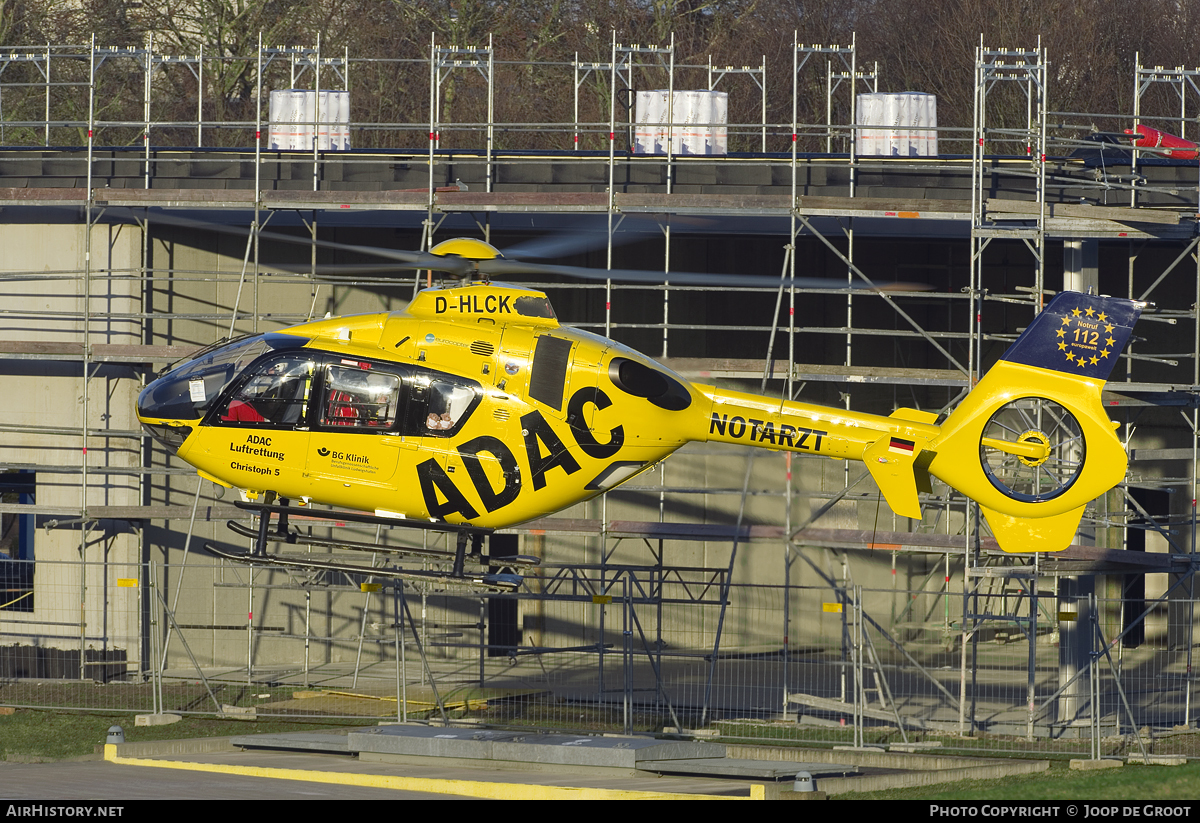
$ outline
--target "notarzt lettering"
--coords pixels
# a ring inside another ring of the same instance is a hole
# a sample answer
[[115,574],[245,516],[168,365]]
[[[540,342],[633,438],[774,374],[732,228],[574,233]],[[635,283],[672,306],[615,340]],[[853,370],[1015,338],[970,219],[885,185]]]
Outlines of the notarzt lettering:
[[784,448],[817,452],[821,451],[822,439],[828,435],[827,431],[792,426],[787,424],[737,416],[730,417],[713,412],[710,419],[709,433],[739,439],[748,433],[750,442],[768,443]]

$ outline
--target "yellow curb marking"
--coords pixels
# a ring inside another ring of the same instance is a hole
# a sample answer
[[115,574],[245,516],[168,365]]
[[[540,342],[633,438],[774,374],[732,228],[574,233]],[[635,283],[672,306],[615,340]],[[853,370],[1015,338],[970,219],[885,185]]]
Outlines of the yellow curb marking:
[[326,772],[294,769],[239,766],[146,759],[119,756],[116,744],[105,744],[104,760],[121,765],[142,766],[257,777],[474,797],[488,799],[533,800],[765,800],[765,786],[752,783],[750,797],[734,797],[715,795],[546,786],[526,784],[418,778],[400,776]]

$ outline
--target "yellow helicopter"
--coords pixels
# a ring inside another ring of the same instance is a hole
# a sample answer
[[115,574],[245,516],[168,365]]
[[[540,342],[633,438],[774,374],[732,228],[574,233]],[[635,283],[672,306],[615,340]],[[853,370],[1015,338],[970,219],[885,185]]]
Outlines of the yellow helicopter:
[[[380,570],[329,562],[289,560],[265,551],[268,540],[296,541],[286,517],[300,510],[285,501],[316,502],[364,513],[337,517],[457,532],[458,543],[450,573],[392,570],[392,577],[436,577],[496,589],[514,589],[517,575],[464,572],[467,539],[553,513],[617,487],[691,442],[711,441],[865,462],[890,507],[901,516],[921,518],[920,491],[929,492],[931,475],[978,502],[1002,549],[1012,552],[1057,551],[1069,545],[1088,502],[1123,480],[1128,457],[1101,405],[1100,393],[1145,303],[1064,291],[1053,299],[958,407],[942,421],[933,413],[903,407],[886,417],[766,397],[691,382],[635,350],[595,334],[559,324],[545,292],[490,281],[490,275],[529,270],[480,240],[458,239],[402,258],[410,268],[431,268],[484,279],[421,290],[403,311],[325,319],[215,344],[151,382],[140,395],[136,413],[148,431],[211,482],[248,493],[260,515],[259,530],[230,526],[258,540],[247,554],[207,547],[228,559],[388,575]],[[475,565],[529,566],[534,558],[483,559],[475,545]],[[299,539],[303,542],[382,551],[374,545]],[[279,530],[269,533],[270,515],[279,515]]]

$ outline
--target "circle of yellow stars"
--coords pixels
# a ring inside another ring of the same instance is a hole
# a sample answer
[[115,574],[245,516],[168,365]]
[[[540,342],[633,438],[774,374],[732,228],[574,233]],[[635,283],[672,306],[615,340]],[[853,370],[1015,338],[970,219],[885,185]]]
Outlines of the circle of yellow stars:
[[[1111,336],[1115,326],[1107,322],[1108,318],[1104,311],[1097,314],[1094,308],[1089,307],[1082,311],[1078,308],[1073,309],[1071,313],[1072,317],[1063,317],[1062,322],[1062,327],[1056,330],[1056,337],[1060,339],[1057,344],[1060,351],[1066,352],[1066,360],[1082,368],[1088,365],[1097,365],[1102,358],[1107,359],[1110,354],[1110,349],[1115,343],[1115,339]],[[1086,315],[1086,317],[1104,325],[1105,333],[1108,335],[1104,341],[1104,348],[1099,352],[1099,356],[1077,355],[1068,350],[1068,345],[1065,339],[1065,332],[1070,326],[1073,318],[1077,319]]]

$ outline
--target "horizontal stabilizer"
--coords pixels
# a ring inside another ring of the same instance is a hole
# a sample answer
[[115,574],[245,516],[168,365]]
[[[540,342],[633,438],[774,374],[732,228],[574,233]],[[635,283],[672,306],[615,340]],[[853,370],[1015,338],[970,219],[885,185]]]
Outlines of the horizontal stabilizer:
[[932,425],[936,424],[939,416],[936,412],[925,411],[906,407],[899,407],[889,417],[893,419],[909,421]]
[[916,441],[892,435],[885,435],[864,450],[863,459],[873,478],[893,511],[900,516],[918,519],[922,517],[914,464],[921,451],[921,445]]

